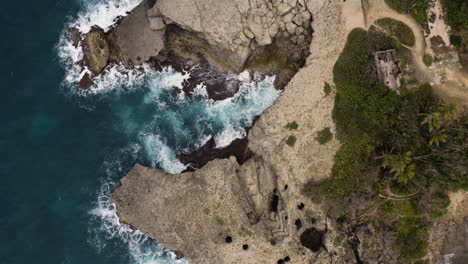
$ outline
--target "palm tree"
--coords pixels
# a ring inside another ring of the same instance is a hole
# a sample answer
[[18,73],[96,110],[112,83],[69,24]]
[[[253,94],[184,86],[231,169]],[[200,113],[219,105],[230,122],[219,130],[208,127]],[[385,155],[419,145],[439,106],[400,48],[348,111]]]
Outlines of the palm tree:
[[446,129],[436,129],[432,134],[432,136],[428,144],[432,146],[434,143],[437,147],[441,144],[439,143],[445,143],[448,137],[445,133],[446,131]]
[[395,154],[385,153],[383,156],[383,168],[390,168],[390,173],[392,173],[394,178],[397,182],[406,184],[410,180],[415,176],[415,164],[412,163],[412,152],[408,152],[401,154]]
[[442,121],[447,121],[454,120],[457,118],[458,114],[458,108],[455,104],[451,103],[443,103],[438,107],[437,112],[439,112],[442,118]]
[[438,112],[434,112],[430,114],[427,114],[421,124],[427,124],[429,128],[429,132],[431,132],[440,128],[443,122],[443,118],[442,118],[440,113]]

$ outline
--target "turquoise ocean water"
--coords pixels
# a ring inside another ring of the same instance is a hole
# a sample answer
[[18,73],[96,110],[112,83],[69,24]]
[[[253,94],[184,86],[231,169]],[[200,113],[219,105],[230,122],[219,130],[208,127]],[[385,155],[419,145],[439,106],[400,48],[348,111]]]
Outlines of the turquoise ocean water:
[[144,65],[138,71],[124,72],[115,66],[97,80],[92,92],[80,92],[76,84],[80,72],[72,65],[80,56],[80,51],[72,48],[66,37],[69,26],[76,26],[85,32],[95,23],[107,29],[116,17],[124,14],[138,4],[139,0],[43,0],[39,1],[4,1],[0,10],[0,20],[6,33],[0,42],[0,74],[2,83],[0,101],[0,206],[0,263],[35,263],[39,264],[68,263],[184,263],[184,260],[175,261],[171,253],[139,232],[132,232],[127,226],[119,224],[114,207],[108,197],[121,178],[137,162],[173,173],[181,172],[186,167],[175,159],[176,153],[196,149],[213,136],[219,147],[228,145],[233,139],[244,136],[243,127],[250,125],[254,117],[272,104],[280,94],[273,87],[273,77],[259,83],[249,82],[243,73],[234,77],[244,81],[239,92],[232,98],[217,102],[208,101],[202,85],[191,98],[175,92],[172,86],[179,86],[189,73],[178,73],[169,68],[157,73]]

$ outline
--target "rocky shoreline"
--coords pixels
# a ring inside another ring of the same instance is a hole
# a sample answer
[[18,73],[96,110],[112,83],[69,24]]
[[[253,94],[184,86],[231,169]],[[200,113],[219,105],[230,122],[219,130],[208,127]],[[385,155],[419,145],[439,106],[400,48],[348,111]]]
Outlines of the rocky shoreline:
[[[333,68],[345,44],[348,32],[361,23],[353,17],[356,10],[362,11],[359,1],[295,0],[247,0],[223,1],[157,0],[156,5],[159,10],[154,17],[161,18],[166,30],[165,46],[153,60],[156,68],[177,60],[180,69],[189,69],[191,62],[202,65],[200,81],[207,72],[213,77],[211,99],[229,97],[221,83],[226,83],[224,76],[245,70],[277,75],[276,88],[286,87],[278,101],[259,118],[248,132],[248,138],[237,141],[226,149],[215,149],[212,141],[189,155],[179,155],[180,159],[198,169],[175,175],[137,165],[121,181],[122,185],[111,194],[121,222],[131,225],[183,256],[191,263],[326,263],[399,263],[398,255],[393,248],[395,238],[390,231],[382,232],[389,227],[370,224],[355,215],[339,217],[327,210],[337,211],[341,208],[324,208],[322,204],[313,203],[304,192],[304,186],[311,181],[318,181],[329,177],[340,142],[334,137],[326,144],[321,144],[315,140],[317,132],[327,128],[334,134],[336,130],[332,115],[335,93],[323,91],[325,83],[333,84]],[[190,93],[194,88],[188,83],[183,92]]]
[[[248,56],[244,56],[243,42],[235,39],[227,44],[237,43],[238,61],[228,57],[228,65],[219,64],[218,51],[208,52],[196,44],[190,50],[185,42],[199,43],[199,37],[214,34],[208,30],[200,35],[200,20],[187,13],[175,29],[168,25],[166,31],[177,33],[167,35],[172,39],[157,59],[159,65],[164,65],[166,54],[175,54],[198,63],[206,59],[210,65],[222,72],[255,71],[278,76],[274,86],[278,88],[287,87],[277,103],[256,121],[247,138],[234,143],[234,150],[215,150],[210,142],[200,150],[188,155],[178,155],[186,163],[197,163],[198,170],[177,175],[169,175],[161,171],[136,165],[129,174],[122,179],[122,186],[114,190],[113,197],[121,221],[132,225],[169,248],[181,253],[192,263],[305,263],[311,260],[326,263],[337,252],[331,244],[333,237],[328,231],[327,215],[302,194],[302,186],[312,177],[319,179],[327,177],[333,164],[333,155],[340,144],[335,140],[326,146],[321,146],[313,140],[313,134],[324,126],[333,127],[331,112],[333,97],[323,98],[323,82],[331,82],[331,70],[344,42],[341,25],[340,3],[321,1],[232,1],[237,4],[231,10],[246,10],[230,29],[242,33],[248,38]],[[255,20],[260,26],[265,21],[280,21],[275,38],[265,35],[271,27],[255,26]],[[224,8],[233,2],[217,1],[205,15],[226,12],[218,8]],[[289,134],[294,134],[299,140],[293,148],[284,143]],[[297,131],[289,131],[284,125],[296,119],[300,126]],[[173,1],[173,5],[195,5],[193,1]],[[321,32],[312,44],[312,16],[314,29]],[[160,0],[155,3],[160,6],[162,15],[168,7]],[[248,27],[252,34],[245,30],[244,23],[254,23],[253,29]],[[193,32],[182,37],[178,28]],[[297,109],[301,109],[312,114],[298,115]],[[339,256],[355,259],[352,252]],[[316,149],[303,155],[306,146]],[[271,9],[276,9],[274,17],[269,18]],[[243,66],[239,68],[236,62],[244,60]],[[182,19],[175,14],[170,20]],[[306,11],[308,15],[296,16]],[[220,159],[210,161],[217,155]],[[225,15],[212,20],[223,19]],[[226,22],[217,21],[220,26]]]

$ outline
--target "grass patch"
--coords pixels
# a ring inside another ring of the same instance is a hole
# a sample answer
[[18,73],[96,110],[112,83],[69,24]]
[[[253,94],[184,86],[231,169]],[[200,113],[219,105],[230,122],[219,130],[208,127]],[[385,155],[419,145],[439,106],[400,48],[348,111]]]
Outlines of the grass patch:
[[292,147],[294,146],[297,140],[298,139],[294,136],[292,135],[288,137],[286,141],[286,144]]
[[410,199],[408,200],[388,200],[381,205],[380,209],[384,216],[385,215],[390,217],[394,217],[401,216],[408,217],[412,216],[413,217],[418,215],[417,206],[416,201],[415,203],[414,199]]
[[429,67],[430,66],[432,65],[433,61],[433,57],[431,55],[427,54],[426,53],[423,57],[423,61],[425,65]]
[[326,81],[324,84],[324,90],[325,96],[328,96],[331,92],[331,88],[330,83],[329,85]]
[[425,256],[426,254],[428,244],[427,241],[427,231],[428,227],[426,222],[422,218],[416,217],[404,217],[399,221],[395,224],[396,234],[396,247],[400,253],[402,258],[406,261],[414,261]]
[[412,15],[418,23],[422,24],[426,24],[428,19],[427,12],[427,11],[429,7],[429,0],[385,0],[388,6],[389,6],[397,11],[401,13],[408,13]]
[[392,36],[396,37],[401,43],[405,45],[412,46],[415,44],[415,37],[410,27],[408,26],[404,23],[400,21],[389,18],[384,18],[376,21],[375,23],[384,29]]
[[290,122],[284,127],[290,130],[297,130],[298,126],[297,122],[295,121],[291,122]]
[[321,144],[325,144],[330,141],[333,137],[333,135],[330,129],[330,127],[327,127],[317,133],[317,135],[315,139]]

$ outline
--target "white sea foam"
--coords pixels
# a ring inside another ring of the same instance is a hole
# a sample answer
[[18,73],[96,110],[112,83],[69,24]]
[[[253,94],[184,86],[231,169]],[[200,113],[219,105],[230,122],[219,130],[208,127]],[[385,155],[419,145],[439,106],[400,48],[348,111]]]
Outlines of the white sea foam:
[[186,169],[186,166],[181,163],[176,157],[176,153],[163,142],[159,136],[151,133],[140,133],[140,139],[142,143],[145,150],[145,154],[147,155],[147,159],[151,161],[152,168],[158,165],[165,171],[174,174],[179,173]]
[[238,92],[231,98],[216,102],[209,106],[207,110],[208,114],[214,118],[221,119],[226,124],[224,130],[215,136],[216,146],[218,148],[226,147],[234,140],[245,136],[245,127],[251,126],[255,117],[263,113],[265,109],[272,105],[281,93],[281,91],[275,89],[274,84],[275,76],[267,76],[265,79],[259,82],[253,81],[242,83]]
[[78,18],[74,21],[70,23],[70,26],[78,28],[83,34],[89,32],[92,26],[96,25],[100,27],[105,31],[109,30],[115,23],[117,18],[121,17],[126,16],[128,12],[135,8],[143,0],[108,0],[90,1],[82,0],[85,10],[78,14]]
[[[150,66],[145,64],[130,70],[121,65],[114,65],[107,68],[104,73],[95,79],[92,89],[84,91],[77,88],[77,84],[87,70],[82,71],[81,66],[76,63],[84,57],[81,47],[74,47],[69,38],[68,33],[69,28],[76,27],[83,33],[88,32],[94,24],[108,31],[117,17],[122,16],[139,4],[142,0],[96,0],[84,2],[85,9],[66,25],[57,47],[60,59],[65,71],[65,79],[63,83],[69,93],[83,97],[98,95],[113,96],[120,93],[132,93],[139,89],[146,88],[142,104],[156,109],[151,119],[144,123],[132,119],[135,112],[134,106],[122,106],[116,111],[123,124],[123,131],[134,140],[125,151],[126,155],[121,155],[104,164],[107,174],[107,178],[98,195],[96,208],[90,212],[93,219],[92,227],[98,227],[92,230],[95,236],[92,242],[99,251],[107,246],[110,240],[117,239],[123,241],[135,263],[141,264],[186,263],[186,260],[175,260],[175,256],[137,230],[133,231],[130,227],[119,222],[115,206],[110,199],[111,191],[116,187],[118,180],[125,172],[121,165],[122,157],[130,157],[130,161],[144,160],[154,167],[158,167],[169,173],[179,173],[187,168],[176,157],[176,151],[193,151],[185,145],[176,143],[180,147],[176,150],[172,143],[159,131],[158,122],[163,121],[170,125],[173,133],[177,133],[177,140],[191,142],[190,148],[199,148],[214,136],[217,148],[228,146],[234,140],[245,136],[245,127],[251,125],[255,116],[259,115],[276,100],[281,93],[273,87],[274,77],[268,77],[258,83],[248,71],[230,77],[241,80],[242,85],[234,97],[215,102],[208,99],[206,88],[202,83],[197,86],[191,98],[180,92],[175,99],[167,95],[167,91],[176,87],[181,88],[184,81],[191,76],[189,72],[179,73],[168,67],[157,73]],[[193,127],[187,127],[186,121],[194,116],[198,119],[191,123]],[[189,129],[194,129],[198,133],[190,133]],[[184,113],[195,114],[185,116]],[[174,109],[175,105],[181,109]]]
[[[127,246],[129,254],[133,259],[132,263],[139,264],[188,264],[186,260],[182,259],[177,260],[174,253],[168,251],[154,241],[151,240],[141,232],[137,230],[132,230],[128,225],[122,224],[120,222],[116,212],[116,207],[111,198],[111,191],[117,186],[109,180],[107,183],[103,184],[99,193],[96,208],[90,211],[91,217],[99,223],[99,235],[92,241],[98,249],[102,249],[106,246],[105,242],[116,238],[122,240]],[[104,234],[104,240],[98,237]]]
[[109,30],[119,17],[126,16],[128,12],[137,6],[143,0],[98,0],[96,1],[83,1],[84,10],[78,14],[76,18],[67,23],[61,35],[57,48],[60,60],[66,72],[65,76],[64,85],[71,90],[72,93],[84,96],[91,94],[95,94],[102,93],[114,90],[119,87],[134,87],[140,83],[143,75],[141,69],[135,69],[129,70],[121,65],[115,65],[106,69],[106,72],[93,79],[95,83],[90,90],[84,91],[76,89],[76,85],[84,74],[88,72],[86,68],[83,71],[79,63],[83,58],[83,52],[81,46],[75,47],[72,42],[69,36],[69,28],[78,28],[82,34],[89,32],[92,26],[96,25],[102,28],[106,31]]

